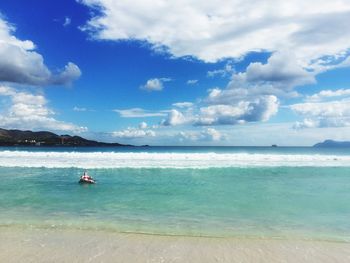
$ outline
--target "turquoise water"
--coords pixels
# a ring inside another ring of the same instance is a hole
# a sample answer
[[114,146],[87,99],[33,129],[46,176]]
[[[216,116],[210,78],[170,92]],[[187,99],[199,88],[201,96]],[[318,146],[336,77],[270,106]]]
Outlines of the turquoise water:
[[[79,185],[77,182],[83,170],[79,167],[60,167],[48,168],[50,159],[43,161],[43,167],[30,167],[30,156],[26,160],[18,159],[17,162],[26,162],[27,167],[1,165],[0,170],[0,225],[6,226],[98,229],[110,231],[145,233],[174,235],[259,237],[329,239],[350,241],[350,166],[330,167],[317,166],[317,162],[324,159],[315,159],[313,166],[258,166],[250,167],[249,163],[243,167],[234,165],[234,160],[230,162],[232,167],[185,168],[187,164],[180,169],[172,168],[159,168],[157,158],[152,155],[155,159],[153,167],[133,168],[133,160],[125,160],[125,167],[101,168],[103,162],[99,159],[100,164],[95,164],[98,168],[89,169],[89,173],[98,180],[97,185]],[[275,150],[272,154],[285,158],[284,154],[297,154],[310,155],[312,150],[293,149],[294,153]],[[70,163],[65,154],[59,157],[51,162]],[[329,152],[324,153],[339,156],[349,155],[345,150]],[[5,150],[0,152],[0,160],[9,160]],[[256,151],[244,149],[253,161]],[[188,158],[195,157],[199,151],[192,150]],[[115,155],[107,155],[109,161],[113,163]],[[161,154],[165,152],[152,149],[156,153]],[[51,148],[47,152],[56,151]]]

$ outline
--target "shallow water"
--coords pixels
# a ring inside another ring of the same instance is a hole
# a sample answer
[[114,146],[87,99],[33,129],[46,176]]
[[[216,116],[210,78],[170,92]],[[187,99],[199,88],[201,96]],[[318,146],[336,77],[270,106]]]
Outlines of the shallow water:
[[[175,235],[212,236],[278,237],[350,241],[350,164],[348,168],[346,161],[350,156],[343,152],[326,152],[316,156],[303,150],[291,152],[271,152],[267,153],[227,151],[193,152],[170,151],[132,152],[91,151],[77,152],[52,149],[48,151],[10,151],[6,149],[0,152],[0,225],[14,226],[87,229],[101,229],[113,231]],[[85,156],[85,167],[98,167],[89,170],[90,174],[97,179],[97,185],[79,185],[77,182],[82,172],[83,163],[76,164],[76,157],[82,163]],[[327,159],[338,163],[343,159],[341,166],[327,167]],[[139,165],[143,162],[135,157],[141,158],[148,165]],[[102,168],[105,163],[109,164],[112,168]],[[285,160],[293,159],[295,164]],[[42,167],[37,167],[41,159]],[[136,158],[124,158],[128,155]],[[91,163],[95,155],[96,161]]]

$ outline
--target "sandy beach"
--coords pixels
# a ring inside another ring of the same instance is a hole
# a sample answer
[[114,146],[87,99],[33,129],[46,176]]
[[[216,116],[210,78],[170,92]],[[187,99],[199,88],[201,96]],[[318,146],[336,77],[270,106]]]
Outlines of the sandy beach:
[[350,243],[315,241],[281,240],[226,238],[212,238],[146,235],[138,234],[109,233],[101,231],[38,229],[9,228],[5,227],[0,229],[0,262],[134,262],[253,262],[333,262],[350,262]]

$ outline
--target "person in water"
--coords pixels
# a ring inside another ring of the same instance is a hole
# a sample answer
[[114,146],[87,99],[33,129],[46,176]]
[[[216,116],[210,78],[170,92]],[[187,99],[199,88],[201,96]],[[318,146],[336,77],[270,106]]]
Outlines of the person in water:
[[92,176],[91,178],[87,173],[87,171],[84,171],[83,175],[81,177],[82,180],[92,180]]

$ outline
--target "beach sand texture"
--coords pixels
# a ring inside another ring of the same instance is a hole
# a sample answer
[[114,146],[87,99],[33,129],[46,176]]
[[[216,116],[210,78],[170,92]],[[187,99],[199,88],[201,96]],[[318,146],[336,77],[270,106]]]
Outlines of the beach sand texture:
[[305,262],[326,263],[350,262],[350,243],[315,241],[281,240],[225,238],[214,238],[192,237],[147,235],[137,234],[109,233],[101,231],[62,230],[52,229],[27,229],[1,228],[0,233],[0,262],[124,262],[192,262],[196,263],[213,262],[264,262],[268,263],[277,262]]

